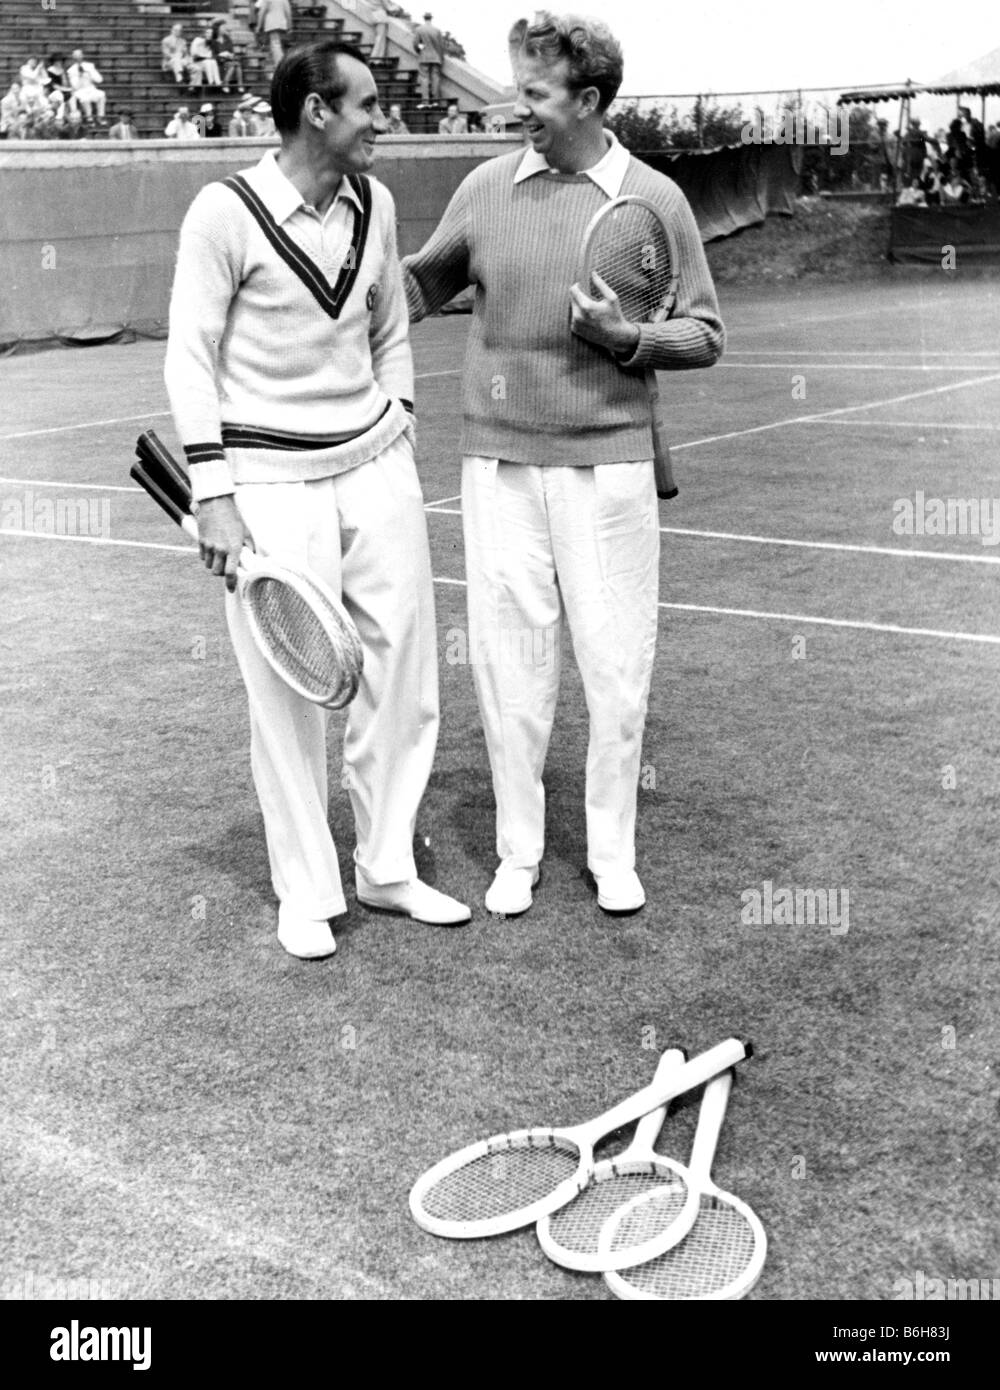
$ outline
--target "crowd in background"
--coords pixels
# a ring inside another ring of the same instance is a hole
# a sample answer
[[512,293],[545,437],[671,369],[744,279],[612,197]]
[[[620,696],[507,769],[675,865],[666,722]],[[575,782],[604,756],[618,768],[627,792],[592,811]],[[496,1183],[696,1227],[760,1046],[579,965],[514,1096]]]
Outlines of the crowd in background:
[[[217,137],[262,138],[275,134],[268,101],[247,93],[245,74],[260,61],[246,46],[255,39],[266,50],[269,78],[291,40],[293,12],[290,0],[258,0],[249,8],[253,33],[240,29],[234,37],[226,18],[201,24],[189,40],[183,23],[174,23],[161,41],[161,71],[182,93],[203,95],[236,93],[241,99],[227,122],[220,118],[215,101],[204,100],[195,112],[192,105],[179,105],[161,133],[163,137],[183,141]],[[103,76],[81,50],[75,50],[68,65],[62,53],[30,57],[0,100],[0,139],[79,139],[100,136],[123,140],[140,138],[133,111],[121,107],[113,124],[107,119]],[[389,22],[394,18],[408,27],[413,51],[417,57],[421,100],[416,109],[441,108],[441,72],[446,54],[465,55],[459,43],[436,27],[429,11],[418,24],[392,0],[375,6],[373,58],[387,57]],[[457,103],[451,101],[436,127],[440,135],[454,135],[483,130],[478,112],[461,112]],[[389,134],[410,134],[399,104],[392,104],[387,116]]]
[[75,49],[68,64],[63,53],[52,52],[45,61],[33,55],[26,60],[8,89],[0,99],[0,138],[40,139],[61,138],[83,138],[108,125],[106,117],[106,96],[102,88],[103,79],[95,64],[87,60],[82,49]]
[[923,130],[919,119],[910,120],[900,172],[903,186],[897,201],[899,206],[944,207],[995,201],[1000,193],[1000,127],[995,123],[986,128],[980,120],[974,118],[969,107],[960,107],[957,115],[947,128],[939,129],[933,137]]

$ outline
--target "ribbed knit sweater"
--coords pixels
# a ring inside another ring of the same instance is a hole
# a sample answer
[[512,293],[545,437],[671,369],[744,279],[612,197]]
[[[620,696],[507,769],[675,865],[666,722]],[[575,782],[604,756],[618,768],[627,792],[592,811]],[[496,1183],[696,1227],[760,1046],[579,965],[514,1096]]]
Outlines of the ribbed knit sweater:
[[[394,200],[386,187],[369,178],[370,206],[365,215],[365,198],[345,191],[325,222],[304,209],[302,198],[269,155],[241,175],[247,197],[272,218],[271,239],[233,187],[214,182],[197,194],[183,222],[171,303],[165,377],[174,418],[189,464],[195,501],[232,492],[235,483],[295,481],[335,475],[374,457],[411,425],[401,401],[413,402],[413,374],[406,307],[396,249]],[[312,283],[312,290],[288,263],[290,257]]]
[[682,192],[671,179],[630,157],[620,191],[649,199],[660,208],[676,239],[681,276],[674,315],[664,323],[642,326],[635,354],[623,362],[570,332],[570,286],[581,278],[583,237],[589,220],[607,200],[607,194],[586,176],[544,172],[514,184],[524,152],[516,152],[479,165],[459,186],[435,232],[420,252],[402,261],[411,320],[433,312],[470,283],[477,288],[464,368],[462,453],[533,464],[585,465],[650,459],[653,452],[645,368],[676,370],[711,366],[721,356],[725,334],[695,218]]

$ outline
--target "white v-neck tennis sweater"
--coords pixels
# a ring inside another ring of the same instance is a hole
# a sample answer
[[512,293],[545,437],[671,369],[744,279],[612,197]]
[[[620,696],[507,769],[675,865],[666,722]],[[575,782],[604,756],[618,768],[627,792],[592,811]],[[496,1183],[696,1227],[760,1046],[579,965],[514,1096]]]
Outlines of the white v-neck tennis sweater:
[[[325,219],[309,208],[269,154],[256,166],[241,173],[243,197],[221,181],[207,186],[195,198],[183,222],[171,303],[165,378],[176,426],[187,456],[195,501],[232,492],[236,483],[294,481],[335,475],[374,457],[409,427],[414,384],[407,312],[396,248],[395,207],[387,187],[366,179],[370,206],[361,181],[345,179]],[[264,227],[247,204],[255,205]]]

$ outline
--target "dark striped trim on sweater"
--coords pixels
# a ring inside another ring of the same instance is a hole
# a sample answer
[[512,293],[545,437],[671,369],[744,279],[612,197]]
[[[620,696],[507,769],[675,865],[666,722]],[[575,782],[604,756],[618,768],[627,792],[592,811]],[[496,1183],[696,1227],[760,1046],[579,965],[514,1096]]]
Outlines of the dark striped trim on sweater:
[[353,209],[354,222],[350,248],[337,280],[332,289],[325,275],[307,253],[280,227],[262,201],[242,175],[232,175],[221,182],[240,198],[277,254],[300,279],[324,311],[333,319],[338,319],[342,308],[356,281],[364,254],[371,221],[372,197],[369,179],[363,175],[351,175],[348,180],[361,202],[362,210]]
[[352,441],[367,433],[383,418],[392,405],[388,401],[378,419],[361,430],[338,432],[326,435],[312,435],[234,423],[224,424],[222,430],[223,445],[228,449],[241,449],[295,451],[315,451],[331,449]]

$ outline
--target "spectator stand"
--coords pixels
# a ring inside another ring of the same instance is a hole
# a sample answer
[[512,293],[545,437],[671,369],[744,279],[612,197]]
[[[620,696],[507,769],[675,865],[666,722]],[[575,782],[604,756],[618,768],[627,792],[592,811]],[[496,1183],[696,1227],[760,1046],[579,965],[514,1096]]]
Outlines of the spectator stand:
[[[916,261],[944,266],[943,255],[946,245],[961,259],[1000,259],[1000,205],[996,199],[1000,185],[1000,149],[991,146],[983,152],[984,168],[976,168],[969,202],[960,205],[900,206],[899,201],[900,188],[908,183],[912,160],[906,148],[913,100],[921,96],[955,96],[957,111],[965,98],[980,98],[980,123],[986,127],[986,98],[1000,96],[1000,81],[963,84],[913,84],[842,93],[837,105],[899,103],[894,155],[891,161],[893,204],[891,212],[888,258],[892,261]],[[940,161],[939,175],[945,173],[951,146]]]

